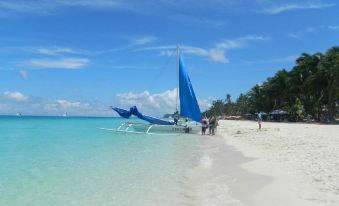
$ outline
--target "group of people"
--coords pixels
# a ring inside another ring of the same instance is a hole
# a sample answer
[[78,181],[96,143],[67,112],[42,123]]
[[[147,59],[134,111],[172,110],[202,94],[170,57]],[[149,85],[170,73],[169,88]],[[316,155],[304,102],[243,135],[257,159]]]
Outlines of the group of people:
[[207,127],[209,130],[209,135],[214,135],[215,133],[216,128],[218,124],[218,123],[217,119],[215,115],[213,115],[208,119],[205,117],[202,118],[202,135],[205,135],[206,133]]
[[[209,133],[207,134],[211,135],[215,135],[215,132],[218,125],[218,120],[216,116],[214,115],[213,115],[208,118],[205,115],[202,119],[201,122],[202,128],[201,133],[202,131],[202,135],[206,135],[206,131],[208,128]],[[261,130],[263,118],[263,114],[262,112],[258,112],[257,115],[258,124],[259,128],[257,129]],[[179,115],[177,111],[174,115],[174,124],[177,125],[178,125],[178,123]],[[188,124],[188,120],[187,118],[185,119],[186,125],[185,132],[188,133],[190,132],[190,129],[187,124]]]

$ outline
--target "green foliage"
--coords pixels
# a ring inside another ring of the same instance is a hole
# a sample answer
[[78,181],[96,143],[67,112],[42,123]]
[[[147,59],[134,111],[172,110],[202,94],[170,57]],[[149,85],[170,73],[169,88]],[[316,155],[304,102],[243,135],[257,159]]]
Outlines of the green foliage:
[[280,70],[272,77],[270,77],[260,85],[256,85],[249,90],[246,94],[240,94],[235,103],[231,101],[231,97],[228,93],[225,100],[220,100],[214,101],[211,108],[203,113],[208,116],[213,114],[218,115],[244,115],[248,113],[254,113],[260,111],[268,113],[276,109],[283,109],[289,112],[291,120],[298,120],[302,118],[311,116],[320,121],[333,121],[338,116],[339,92],[339,47],[333,47],[324,54],[320,53],[316,53],[312,55],[304,53],[296,60],[296,64],[289,72],[284,69]]

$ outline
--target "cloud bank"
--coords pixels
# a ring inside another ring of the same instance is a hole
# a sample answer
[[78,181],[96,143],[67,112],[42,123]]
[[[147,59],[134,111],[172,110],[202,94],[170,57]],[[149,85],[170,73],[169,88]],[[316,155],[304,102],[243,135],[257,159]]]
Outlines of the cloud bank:
[[[118,94],[116,95],[117,99],[117,104],[124,108],[128,108],[132,106],[137,106],[143,113],[151,115],[160,117],[167,113],[172,113],[176,111],[176,89],[168,90],[160,93],[156,93],[152,94],[148,91],[138,92],[130,92]],[[204,111],[210,107],[212,102],[212,98],[207,98],[203,99],[198,99],[198,101],[201,111]]]
[[26,101],[28,98],[29,97],[24,95],[20,92],[16,91],[13,92],[9,91],[5,91],[3,95],[5,99],[11,100],[15,101],[20,102]]
[[[143,114],[160,117],[167,113],[172,113],[175,111],[176,97],[176,89],[175,89],[157,93],[150,93],[149,91],[137,92],[129,92],[117,94],[113,96],[112,101],[108,102],[79,100],[57,99],[53,100],[30,96],[17,91],[7,91],[0,95],[0,114],[15,114],[20,111],[24,115],[49,115],[60,116],[66,112],[71,116],[117,116],[117,114],[110,109],[109,106],[119,107],[127,109],[133,106],[137,106]],[[207,98],[198,100],[201,111],[204,111],[210,107],[213,100],[212,98]]]

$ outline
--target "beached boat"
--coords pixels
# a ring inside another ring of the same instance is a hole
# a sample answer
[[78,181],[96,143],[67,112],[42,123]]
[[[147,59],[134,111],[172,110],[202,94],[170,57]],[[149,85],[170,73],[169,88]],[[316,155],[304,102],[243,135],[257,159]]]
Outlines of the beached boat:
[[120,125],[117,129],[113,129],[101,128],[102,129],[110,130],[120,132],[141,133],[152,134],[157,134],[170,135],[180,133],[198,133],[201,127],[200,120],[201,122],[201,113],[193,88],[182,58],[180,55],[179,48],[177,48],[177,88],[176,109],[175,116],[173,120],[160,119],[158,118],[145,115],[139,112],[136,106],[131,107],[128,111],[120,108],[111,107],[113,111],[117,112],[121,117],[125,118],[129,118],[133,115],[142,120],[143,120],[149,123],[131,122],[126,122]]

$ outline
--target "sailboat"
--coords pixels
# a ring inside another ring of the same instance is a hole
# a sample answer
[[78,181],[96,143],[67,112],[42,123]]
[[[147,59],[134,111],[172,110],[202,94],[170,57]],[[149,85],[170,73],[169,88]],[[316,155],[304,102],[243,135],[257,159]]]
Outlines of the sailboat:
[[[107,129],[112,130],[119,132],[142,133],[150,134],[165,135],[170,135],[178,133],[198,133],[201,127],[200,123],[202,118],[200,109],[193,89],[191,81],[189,77],[183,60],[180,54],[179,47],[177,47],[177,84],[176,111],[174,116],[174,121],[170,121],[153,117],[140,113],[136,105],[127,110],[115,107],[111,107],[112,110],[118,113],[121,117],[125,118],[129,118],[133,115],[142,120],[143,120],[149,123],[131,122],[126,122],[122,124],[116,129]],[[100,129],[106,129],[105,127]]]

